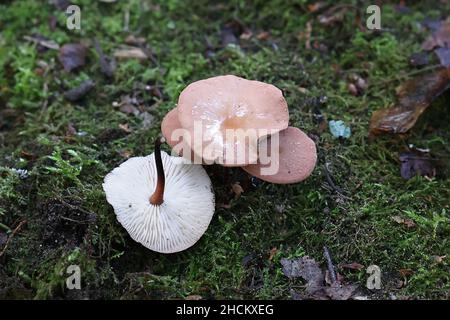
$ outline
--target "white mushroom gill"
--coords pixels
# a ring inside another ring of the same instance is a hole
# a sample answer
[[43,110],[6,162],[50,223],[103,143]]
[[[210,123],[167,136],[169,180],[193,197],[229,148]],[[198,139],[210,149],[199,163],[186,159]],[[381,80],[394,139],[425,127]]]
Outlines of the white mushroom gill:
[[162,151],[161,155],[165,176],[164,201],[159,205],[152,205],[149,200],[156,187],[157,181],[157,172],[155,162],[155,153],[145,157],[134,157],[121,164],[105,177],[103,186],[108,201],[113,207],[119,221],[134,240],[152,250],[163,253],[171,253],[184,250],[195,244],[205,232],[213,216],[215,205],[210,179],[201,165],[195,165],[190,163],[183,158],[173,157]]

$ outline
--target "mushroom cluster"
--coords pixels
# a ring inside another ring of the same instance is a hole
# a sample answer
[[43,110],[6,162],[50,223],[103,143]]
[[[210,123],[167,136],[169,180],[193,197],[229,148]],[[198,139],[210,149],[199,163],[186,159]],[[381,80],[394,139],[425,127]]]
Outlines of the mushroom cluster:
[[105,177],[103,185],[107,200],[113,207],[118,220],[134,240],[152,250],[163,253],[171,253],[184,250],[195,244],[205,232],[214,214],[215,202],[210,179],[202,165],[217,163],[226,166],[239,166],[252,175],[269,182],[283,184],[299,182],[307,178],[313,170],[317,159],[315,143],[298,128],[288,126],[289,116],[287,104],[280,90],[273,85],[244,79],[231,75],[225,75],[194,82],[181,92],[177,107],[169,112],[162,121],[162,134],[177,156],[171,156],[161,150],[161,139],[155,140],[155,152],[148,156],[130,158],[112,171]]
[[175,153],[184,157],[195,163],[210,164],[216,163],[225,166],[239,166],[252,175],[271,183],[284,184],[300,182],[308,177],[314,169],[317,160],[316,147],[313,141],[300,129],[288,126],[289,118],[288,107],[281,90],[270,84],[245,79],[232,75],[224,75],[194,82],[187,86],[180,94],[177,107],[168,112],[161,124],[162,133]]

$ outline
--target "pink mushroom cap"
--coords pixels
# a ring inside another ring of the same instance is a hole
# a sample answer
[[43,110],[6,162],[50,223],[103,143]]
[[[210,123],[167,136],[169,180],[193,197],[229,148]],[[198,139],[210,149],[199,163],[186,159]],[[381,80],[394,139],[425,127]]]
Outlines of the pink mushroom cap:
[[[273,142],[274,136],[271,136],[261,141],[259,145],[259,159],[258,163],[245,166],[242,168],[250,174],[256,177],[269,182],[279,184],[287,184],[296,183],[304,180],[312,173],[317,161],[316,145],[304,132],[297,128],[293,127],[289,127],[279,133],[279,141],[278,153],[278,157],[272,157],[271,147]],[[277,169],[269,175],[263,173],[263,168],[267,169],[270,167]],[[261,164],[263,161],[262,155],[268,155],[267,159],[271,160],[265,164]]]
[[[201,138],[186,139],[192,150],[207,163],[217,163],[227,166],[241,166],[257,162],[257,156],[258,140],[262,137],[278,132],[287,128],[289,118],[288,107],[281,90],[272,85],[257,81],[248,80],[232,75],[224,75],[198,81],[190,84],[181,92],[178,102],[178,120],[181,125],[192,138],[196,135],[195,131],[201,128]],[[228,133],[232,133],[231,138]]]

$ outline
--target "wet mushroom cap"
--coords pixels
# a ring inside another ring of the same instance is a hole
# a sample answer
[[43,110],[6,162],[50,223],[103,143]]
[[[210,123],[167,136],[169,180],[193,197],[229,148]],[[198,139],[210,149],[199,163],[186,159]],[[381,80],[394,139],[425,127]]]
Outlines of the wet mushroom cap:
[[178,129],[182,128],[180,123],[178,119],[178,112],[177,108],[174,108],[167,113],[163,119],[161,125],[161,130],[163,135],[166,140],[167,143],[172,147],[173,147],[182,141],[182,137],[181,136],[177,139],[173,136],[173,132],[177,129]]
[[164,202],[159,205],[154,205],[149,202],[150,197],[155,189],[157,182],[155,162],[155,153],[145,157],[134,157],[123,163],[106,176],[103,185],[108,202],[112,205],[119,221],[134,240],[152,250],[163,253],[171,253],[184,250],[195,244],[206,230],[213,216],[215,205],[210,179],[201,165],[188,164],[184,158],[170,156],[164,152],[160,152],[164,169],[165,179]]
[[[312,173],[317,161],[316,145],[304,132],[297,128],[293,127],[289,127],[285,130],[279,132],[279,147],[278,162],[276,157],[272,157],[274,163],[266,164],[253,164],[242,167],[245,171],[254,176],[261,179],[272,183],[283,184],[297,183],[304,180]],[[264,154],[271,156],[271,142],[272,137],[267,137],[267,143],[260,143],[259,155]],[[267,168],[271,165],[278,167],[276,173],[269,175],[262,174],[261,168]]]
[[[184,130],[181,125],[178,119],[178,111],[176,107],[167,113],[163,119],[161,126],[161,130],[164,137],[174,153],[178,155],[183,157],[189,160],[194,163],[194,159],[196,164],[202,164],[201,158],[195,156],[194,152],[191,149],[189,144],[183,144],[183,134]],[[190,150],[186,153],[186,157],[184,150]]]
[[[232,75],[225,75],[198,81],[190,84],[181,92],[178,102],[178,119],[182,127],[186,129],[193,137],[195,124],[200,123],[203,135],[201,144],[202,150],[196,145],[191,146],[195,153],[207,161],[214,162],[229,166],[240,166],[257,162],[257,146],[259,138],[287,128],[289,117],[287,104],[280,89],[272,85],[257,81],[248,80]],[[238,130],[235,137],[245,137],[245,141],[236,139],[226,139],[227,129]],[[254,129],[254,135],[246,135],[245,130]],[[244,157],[241,151],[244,143],[246,153]]]

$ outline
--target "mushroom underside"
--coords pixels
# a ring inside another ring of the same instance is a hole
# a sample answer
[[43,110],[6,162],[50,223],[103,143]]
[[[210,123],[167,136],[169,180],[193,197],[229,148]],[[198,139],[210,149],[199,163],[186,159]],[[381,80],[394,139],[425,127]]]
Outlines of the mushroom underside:
[[184,250],[195,244],[205,232],[213,216],[215,205],[210,179],[201,165],[195,165],[188,163],[182,158],[171,157],[164,152],[161,153],[165,174],[166,184],[164,194],[164,202],[160,205],[153,205],[149,202],[149,198],[156,186],[157,181],[154,154],[144,157],[137,157],[131,158],[107,175],[103,185],[108,201],[113,207],[118,220],[134,240],[152,250],[163,253],[171,253]]

